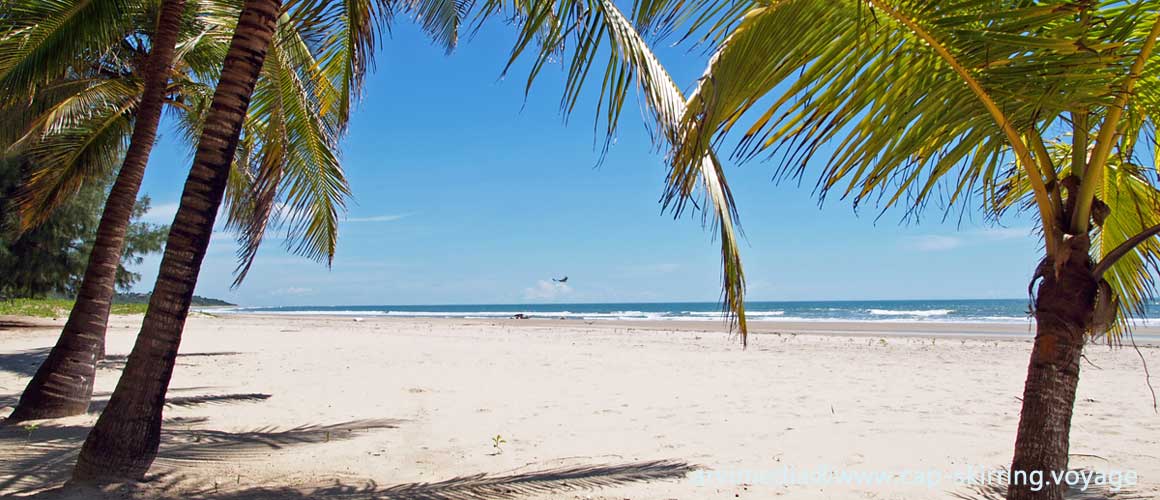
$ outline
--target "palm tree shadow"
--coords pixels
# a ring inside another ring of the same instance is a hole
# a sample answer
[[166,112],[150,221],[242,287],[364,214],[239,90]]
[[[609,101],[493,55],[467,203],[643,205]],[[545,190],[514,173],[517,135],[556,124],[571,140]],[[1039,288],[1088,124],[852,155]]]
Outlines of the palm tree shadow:
[[[272,396],[268,394],[256,393],[185,396],[170,397],[166,399],[166,407],[192,407],[205,405],[226,404],[242,402],[251,402],[262,401]],[[97,392],[93,394],[94,398],[105,398],[103,399],[94,399],[91,403],[87,413],[98,414],[107,406],[111,392]],[[9,395],[0,395],[0,408],[16,406],[21,394],[11,394]],[[215,388],[211,387],[185,387],[168,389],[170,393],[200,391]],[[5,423],[0,418],[0,428]]]
[[[256,402],[263,401],[270,398],[271,394],[259,393],[243,393],[239,394],[202,395],[196,396],[182,396],[167,398],[165,402],[166,407],[181,407],[186,408],[191,407],[211,405],[218,405],[247,402]],[[108,405],[108,399],[93,400],[89,408],[88,413],[98,414]]]
[[[112,355],[106,355],[105,358],[98,362],[98,367],[102,369],[122,370],[127,362],[128,354],[114,354]],[[177,354],[179,362],[184,359],[203,357],[234,356],[243,354],[242,352],[230,351],[217,351],[215,352],[203,352],[181,353]]]
[[[1155,498],[1151,494],[1138,492],[1125,488],[1114,488],[1107,484],[1092,484],[1086,489],[1071,487],[1065,493],[1063,499],[1070,500],[1145,500]],[[952,492],[950,497],[961,500],[1005,500],[1008,487],[1004,484],[971,485],[969,492]],[[1092,472],[1083,468],[1074,470],[1083,474]]]
[[13,352],[0,353],[0,371],[4,371],[14,373],[26,377],[32,377],[51,350],[51,347],[39,348]]
[[[514,472],[499,474],[477,474],[457,477],[437,482],[408,483],[382,487],[372,480],[360,485],[337,482],[331,485],[315,487],[266,486],[237,489],[220,489],[216,486],[206,487],[204,480],[198,481],[194,478],[170,476],[150,484],[127,486],[116,492],[117,497],[180,498],[195,500],[324,500],[456,500],[511,499],[534,495],[547,495],[559,497],[566,492],[598,489],[636,483],[682,479],[698,468],[683,461],[657,460],[625,463],[561,467],[528,472]],[[48,497],[59,492],[45,492]],[[192,483],[200,487],[189,488]]]
[[7,330],[28,329],[52,327],[54,325],[19,319],[0,319],[0,331]]
[[[193,429],[193,425],[203,423],[205,419],[167,419],[163,425],[160,449],[153,469],[163,476],[189,463],[240,460],[263,457],[270,451],[298,445],[313,444],[350,439],[370,430],[395,428],[403,421],[395,419],[365,419],[326,425],[305,425],[287,429],[264,427],[244,432],[229,432],[217,430]],[[0,464],[0,495],[33,493],[60,485],[67,481],[90,426],[44,424],[33,428],[13,426],[0,428],[0,447],[10,452]]]
[[[0,371],[5,371],[17,374],[24,377],[32,377],[49,354],[51,346],[21,351],[0,353]],[[127,360],[127,355],[120,354],[108,355],[98,362],[98,369],[122,370]],[[243,354],[239,352],[222,351],[224,352],[209,352],[179,353],[177,358],[205,357],[228,356]]]

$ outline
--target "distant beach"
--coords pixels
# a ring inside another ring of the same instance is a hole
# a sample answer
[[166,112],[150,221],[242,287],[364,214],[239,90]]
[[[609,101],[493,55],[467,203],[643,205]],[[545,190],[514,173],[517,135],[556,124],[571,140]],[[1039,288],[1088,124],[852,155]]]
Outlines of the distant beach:
[[[277,307],[240,307],[235,312],[272,314],[321,315],[474,318],[505,318],[520,314],[533,318],[599,320],[644,320],[695,321],[721,319],[721,304],[714,302],[629,302],[623,303],[482,304],[438,305],[285,306]],[[1028,300],[1002,299],[998,300],[889,300],[865,301],[747,301],[747,317],[752,321],[927,321],[952,322],[1017,323],[1027,322]]]
[[[747,303],[747,319],[755,332],[804,331],[815,333],[874,333],[890,335],[925,334],[931,335],[978,334],[1005,335],[1031,335],[1028,301],[1017,299],[968,299],[961,300],[799,301],[755,301]],[[529,320],[607,321],[628,322],[641,327],[654,322],[664,324],[663,328],[719,329],[725,319],[720,304],[712,302],[654,302],[647,303],[468,304],[452,305],[374,305],[243,307],[213,309],[213,314],[224,314],[312,316],[477,319],[512,319],[518,315]],[[1160,341],[1160,324],[1149,318],[1133,318],[1133,334],[1139,340]],[[1152,305],[1147,308],[1152,318],[1160,317],[1160,306]]]

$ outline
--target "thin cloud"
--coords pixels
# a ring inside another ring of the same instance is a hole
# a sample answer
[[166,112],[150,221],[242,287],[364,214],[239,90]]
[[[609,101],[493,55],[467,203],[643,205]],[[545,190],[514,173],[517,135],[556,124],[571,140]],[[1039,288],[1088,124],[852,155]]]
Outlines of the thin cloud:
[[386,222],[390,222],[400,220],[409,217],[414,214],[407,213],[403,214],[389,214],[365,217],[354,217],[345,219],[344,222],[359,223]]
[[310,288],[300,287],[290,287],[276,290],[271,294],[278,295],[303,295],[312,293],[314,290]]
[[961,246],[963,242],[960,238],[952,236],[938,235],[923,235],[921,236],[915,236],[907,238],[907,245],[913,249],[925,252],[931,252],[952,250]]
[[1032,229],[1028,227],[997,227],[984,229],[979,231],[980,235],[986,238],[994,240],[1001,240],[1024,239],[1032,237]]
[[992,241],[1007,241],[1025,239],[1032,237],[1032,229],[1027,227],[1013,227],[1009,228],[998,227],[994,228],[987,228],[960,234],[968,235],[963,237],[955,235],[923,235],[907,237],[904,241],[905,246],[912,249],[925,252],[949,251],[964,246],[978,244],[981,240]]

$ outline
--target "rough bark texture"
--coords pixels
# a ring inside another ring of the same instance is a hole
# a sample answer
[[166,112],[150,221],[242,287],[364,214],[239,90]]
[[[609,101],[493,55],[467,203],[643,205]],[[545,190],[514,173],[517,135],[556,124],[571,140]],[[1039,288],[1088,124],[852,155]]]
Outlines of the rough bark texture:
[[223,70],[171,230],[156,283],[140,333],[109,403],[85,441],[73,473],[74,481],[103,482],[142,479],[155,458],[159,443],[164,401],[201,264],[209,243],[250,99],[274,31],[281,4],[281,0],[246,0],[223,66]]
[[1012,476],[1007,495],[1007,500],[1061,500],[1067,488],[1066,484],[1058,484],[1052,474],[1062,474],[1068,467],[1069,433],[1079,376],[1081,355],[1086,333],[1090,327],[1097,288],[1097,283],[1092,277],[1086,236],[1069,239],[1057,265],[1049,266],[1038,289],[1035,312],[1037,331],[1024,390],[1023,403],[1011,470]]
[[153,48],[142,70],[144,86],[125,158],[109,194],[75,304],[56,344],[22,394],[18,404],[5,423],[82,414],[87,411],[91,399],[97,362],[104,354],[105,336],[111,302],[115,292],[115,280],[133,210],[161,117],[177,40],[186,0],[164,0],[153,40]]

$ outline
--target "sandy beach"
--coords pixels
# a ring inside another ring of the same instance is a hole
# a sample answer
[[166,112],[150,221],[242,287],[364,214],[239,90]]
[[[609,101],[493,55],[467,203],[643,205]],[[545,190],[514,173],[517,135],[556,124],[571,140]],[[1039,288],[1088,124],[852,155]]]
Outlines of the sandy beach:
[[[171,386],[155,480],[143,494],[176,498],[530,498],[623,499],[762,498],[993,498],[994,490],[968,481],[971,475],[1009,464],[1030,344],[1027,325],[840,323],[760,323],[746,350],[718,323],[317,317],[195,314],[188,322]],[[1085,492],[1118,498],[1160,498],[1160,416],[1154,410],[1140,357],[1152,368],[1154,385],[1160,362],[1154,331],[1140,330],[1140,349],[1091,346],[1083,367],[1071,437],[1072,466],[1118,479]],[[0,495],[31,495],[61,486],[96,413],[0,430]],[[0,414],[7,414],[59,332],[62,320],[0,319]],[[109,398],[141,318],[121,315],[111,320],[108,360],[102,363],[96,384],[95,410]]]

